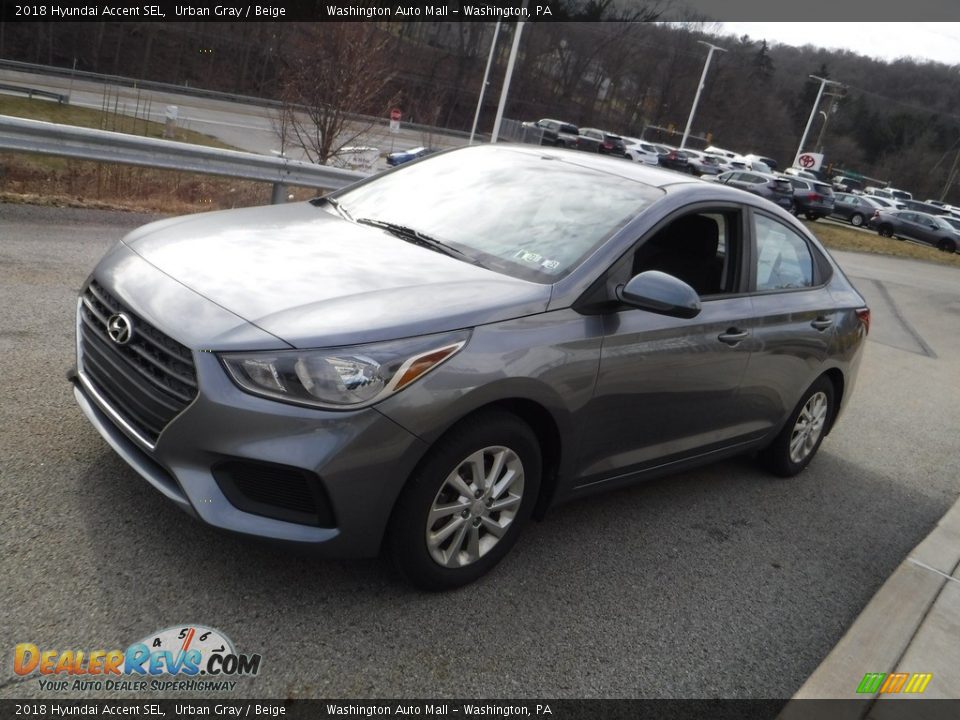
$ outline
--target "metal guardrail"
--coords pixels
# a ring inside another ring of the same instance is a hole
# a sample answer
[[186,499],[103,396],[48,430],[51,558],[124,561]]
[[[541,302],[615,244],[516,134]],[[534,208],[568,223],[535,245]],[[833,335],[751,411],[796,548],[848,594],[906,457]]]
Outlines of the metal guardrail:
[[[0,59],[0,68],[16,71],[93,81],[109,85],[126,87],[132,89],[183,95],[219,101],[277,109],[283,106],[281,102],[272,99],[161,82],[52,66],[41,65],[19,61]],[[464,131],[444,128],[404,121],[402,125],[406,129],[427,134],[440,134],[463,139],[469,138],[470,134]],[[353,121],[368,123],[386,128],[390,122],[388,118],[354,113],[348,113],[347,117]]]
[[230,177],[272,183],[274,204],[284,202],[287,185],[327,189],[337,189],[366,177],[363,173],[284,158],[201,146],[179,142],[45,122],[0,115],[0,150],[42,154]]
[[38,89],[26,86],[16,85],[4,83],[0,83],[0,92],[11,93],[18,93],[26,95],[30,98],[37,97],[43,97],[56,100],[61,104],[67,103],[69,99],[67,95],[59,93]]

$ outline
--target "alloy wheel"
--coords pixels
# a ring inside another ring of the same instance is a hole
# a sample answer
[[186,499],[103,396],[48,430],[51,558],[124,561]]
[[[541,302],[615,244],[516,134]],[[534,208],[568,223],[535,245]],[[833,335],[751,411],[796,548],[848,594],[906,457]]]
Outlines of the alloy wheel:
[[789,447],[790,458],[793,463],[800,463],[814,450],[821,435],[825,424],[829,404],[826,394],[821,391],[812,395],[807,401],[797,418],[791,435]]
[[514,521],[523,499],[524,485],[524,469],[521,460],[512,449],[502,446],[490,446],[477,451],[462,460],[445,479],[432,504],[426,521],[426,541],[430,556],[439,565],[450,568],[464,567],[475,562],[490,551],[505,535]]

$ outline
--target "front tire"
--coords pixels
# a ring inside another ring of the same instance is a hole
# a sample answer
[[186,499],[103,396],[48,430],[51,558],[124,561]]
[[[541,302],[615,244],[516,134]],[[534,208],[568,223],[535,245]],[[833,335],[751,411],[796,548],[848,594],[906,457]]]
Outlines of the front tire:
[[817,452],[828,429],[834,413],[834,388],[832,382],[826,377],[822,376],[806,391],[788,419],[784,427],[771,445],[760,453],[761,460],[768,470],[782,477],[792,477],[800,473],[810,462]]
[[418,588],[434,591],[456,588],[473,582],[489,571],[509,552],[532,513],[539,491],[541,468],[541,452],[536,436],[527,424],[512,414],[501,411],[490,411],[469,418],[457,425],[434,446],[401,494],[393,513],[387,537],[389,553],[400,572]]

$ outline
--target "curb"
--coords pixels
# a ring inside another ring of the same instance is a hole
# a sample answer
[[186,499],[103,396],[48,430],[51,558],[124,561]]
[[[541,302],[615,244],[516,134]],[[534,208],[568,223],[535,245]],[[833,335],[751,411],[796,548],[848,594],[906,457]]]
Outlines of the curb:
[[[924,659],[941,656],[937,640],[939,633],[936,603],[943,597],[944,606],[960,593],[960,578],[953,577],[960,568],[960,500],[958,500],[930,533],[899,566],[874,596],[839,642],[792,698],[796,700],[825,699],[876,700],[878,695],[857,694],[856,690],[865,673],[918,672],[934,672],[934,680],[922,698],[955,697],[960,686],[960,664],[945,657],[937,669],[944,668],[939,674],[931,667],[899,667],[906,655]],[[791,720],[804,716],[803,703],[789,703],[778,720]],[[849,704],[850,718],[861,718],[870,710],[874,702]],[[930,619],[931,628],[921,627]]]

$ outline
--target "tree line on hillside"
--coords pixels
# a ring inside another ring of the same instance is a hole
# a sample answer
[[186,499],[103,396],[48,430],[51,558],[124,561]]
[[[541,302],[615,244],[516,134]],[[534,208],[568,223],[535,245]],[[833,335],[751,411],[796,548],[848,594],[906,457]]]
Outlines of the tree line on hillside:
[[[555,117],[582,125],[679,144],[708,49],[697,41],[708,40],[726,49],[714,55],[693,126],[692,148],[709,143],[776,158],[782,166],[791,164],[820,85],[808,75],[824,76],[845,86],[821,102],[805,150],[822,149],[830,166],[886,181],[925,197],[940,197],[960,151],[960,67],[906,59],[886,63],[845,51],[771,45],[761,38],[716,37],[717,26],[704,23],[653,23],[659,12],[654,5],[623,12],[610,0],[569,1],[564,22],[525,23],[506,116],[522,120]],[[402,108],[405,120],[461,130],[470,130],[494,30],[494,23],[375,22],[359,23],[224,23],[53,22],[7,24],[0,32],[0,58],[78,69],[301,103],[384,117],[392,106]],[[502,24],[479,126],[481,133],[491,128],[516,23]],[[302,127],[320,149],[337,126],[318,118],[314,128]],[[952,186],[946,200],[960,205],[960,190]]]

